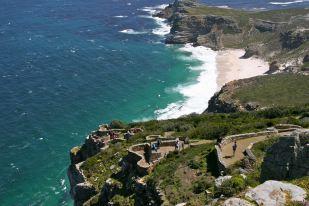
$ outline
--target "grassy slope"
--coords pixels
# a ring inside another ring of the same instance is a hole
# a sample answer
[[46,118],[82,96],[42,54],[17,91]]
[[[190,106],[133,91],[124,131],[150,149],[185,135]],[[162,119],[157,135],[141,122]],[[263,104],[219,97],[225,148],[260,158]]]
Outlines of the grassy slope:
[[261,106],[265,107],[274,106],[285,106],[300,105],[304,104],[309,103],[309,76],[298,75],[286,74],[281,74],[279,75],[275,75],[261,76],[253,78],[251,82],[239,88],[233,93],[232,98],[235,99],[239,99],[242,103],[253,102],[258,102]]
[[169,205],[175,205],[178,203],[186,202],[190,205],[202,205],[208,200],[204,193],[205,189],[213,190],[214,182],[213,184],[214,179],[207,170],[207,165],[206,158],[211,152],[215,147],[211,144],[207,144],[205,145],[199,145],[199,146],[187,149],[183,152],[171,154],[157,166],[155,170],[148,178],[148,182],[154,183],[160,187],[164,192]]

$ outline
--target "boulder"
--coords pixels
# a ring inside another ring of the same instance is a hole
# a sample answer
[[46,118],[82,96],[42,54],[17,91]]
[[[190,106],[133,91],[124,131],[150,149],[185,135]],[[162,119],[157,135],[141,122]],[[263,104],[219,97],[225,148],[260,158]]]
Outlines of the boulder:
[[226,176],[221,176],[216,179],[215,180],[215,185],[216,187],[220,187],[224,181],[228,180],[232,178],[232,176],[228,176],[230,175]]
[[223,206],[252,206],[254,205],[249,202],[245,200],[238,198],[230,198],[228,199],[225,201],[224,200]]
[[246,59],[251,57],[254,56],[258,56],[262,53],[261,49],[262,50],[263,45],[257,44],[252,44],[248,45],[245,49],[245,54],[240,58],[242,58]]
[[309,32],[305,30],[297,30],[293,31],[287,31],[280,34],[280,39],[282,47],[282,48],[292,50],[290,49],[295,49],[302,45],[304,43],[309,39]]
[[292,201],[300,202],[304,202],[306,197],[306,191],[303,189],[297,186],[290,183],[285,183],[278,181],[269,180],[258,186],[250,190],[244,195],[248,198],[254,201],[259,205],[276,206],[284,206],[286,202],[287,198],[288,194],[290,199]]
[[254,23],[254,27],[261,32],[273,32],[279,27],[279,23],[272,22],[270,21],[260,20],[256,20]]
[[288,136],[281,137],[278,142],[272,145],[267,151],[261,167],[261,179],[264,180],[272,179],[281,180],[293,178],[297,178],[309,175],[309,130],[299,130],[295,132]]
[[270,63],[269,68],[269,70],[265,73],[268,74],[272,74],[277,72],[280,71],[280,64],[276,61],[274,61]]

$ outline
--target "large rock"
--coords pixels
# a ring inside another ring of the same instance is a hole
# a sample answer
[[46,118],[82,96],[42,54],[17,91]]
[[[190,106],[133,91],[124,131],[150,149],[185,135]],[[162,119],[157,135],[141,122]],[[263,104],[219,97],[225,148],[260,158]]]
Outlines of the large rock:
[[231,176],[227,175],[229,176],[221,176],[216,179],[215,180],[215,185],[216,187],[220,187],[224,181],[225,181],[229,180],[233,177]]
[[223,204],[223,206],[252,206],[254,205],[249,202],[245,200],[238,198],[230,198],[226,200]]
[[262,164],[261,177],[262,180],[274,179],[281,180],[285,179],[296,178],[304,176],[309,175],[309,130],[300,130],[295,132],[294,132],[289,136],[285,136],[280,138],[278,142],[271,146],[266,153],[266,155]]
[[269,21],[261,20],[256,20],[254,23],[254,27],[261,32],[273,32],[278,29],[278,27],[281,25],[278,23]]
[[260,206],[264,205],[271,206],[284,206],[287,200],[287,196],[288,194],[291,201],[304,202],[306,197],[306,191],[303,189],[295,185],[288,183],[282,183],[284,182],[269,180],[271,181],[267,181],[260,185],[250,190],[244,195],[248,198],[256,202]]
[[269,68],[269,70],[265,73],[268,74],[273,74],[279,71],[280,71],[280,64],[276,61],[274,61],[270,63]]
[[288,49],[293,49],[297,48],[307,41],[309,38],[309,31],[305,30],[296,30],[294,31],[290,31],[284,32],[280,34],[280,40],[283,48]]

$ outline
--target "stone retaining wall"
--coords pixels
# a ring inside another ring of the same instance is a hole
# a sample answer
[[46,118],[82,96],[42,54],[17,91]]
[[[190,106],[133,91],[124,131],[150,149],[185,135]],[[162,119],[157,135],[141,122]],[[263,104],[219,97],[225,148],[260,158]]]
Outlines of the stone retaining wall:
[[[249,133],[226,136],[225,139],[224,137],[221,143],[221,147],[232,142],[236,140],[244,139],[253,137],[269,135],[274,135],[278,134],[278,131],[276,130],[265,130],[267,131],[263,131],[254,133]],[[217,160],[217,164],[219,171],[226,171],[227,167],[228,167],[225,163],[222,158],[221,149],[218,147],[220,146],[215,145],[216,154]]]
[[[249,133],[233,135],[228,136],[224,137],[221,143],[221,147],[232,142],[236,140],[244,139],[253,137],[262,136],[276,135],[282,132],[289,132],[297,130],[302,128],[301,126],[290,124],[279,124],[275,126],[270,128],[269,129],[268,127],[266,131],[257,132],[253,133]],[[222,158],[221,150],[219,146],[215,145],[216,154],[217,158],[217,165],[219,169],[219,171],[226,171],[227,167]],[[245,152],[249,157],[250,158],[254,158],[255,160],[255,157],[252,152],[251,149],[256,142],[253,143],[252,143],[246,148]]]

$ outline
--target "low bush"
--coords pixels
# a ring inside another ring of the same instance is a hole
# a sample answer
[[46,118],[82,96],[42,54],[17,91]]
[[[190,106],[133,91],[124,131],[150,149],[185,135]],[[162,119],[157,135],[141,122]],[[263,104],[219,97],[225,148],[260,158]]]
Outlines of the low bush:
[[216,187],[215,190],[215,196],[217,197],[221,197],[219,196],[223,195],[226,197],[230,197],[240,192],[246,188],[246,182],[243,177],[239,176],[241,175],[235,175],[237,176],[233,176],[231,179],[224,181],[220,187]]

